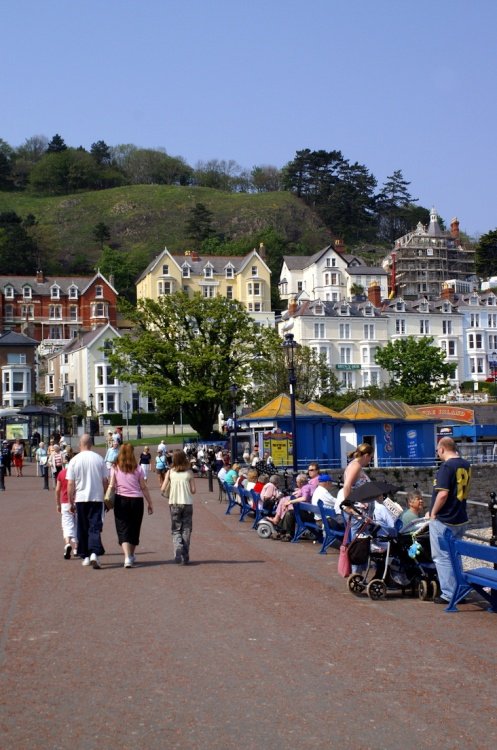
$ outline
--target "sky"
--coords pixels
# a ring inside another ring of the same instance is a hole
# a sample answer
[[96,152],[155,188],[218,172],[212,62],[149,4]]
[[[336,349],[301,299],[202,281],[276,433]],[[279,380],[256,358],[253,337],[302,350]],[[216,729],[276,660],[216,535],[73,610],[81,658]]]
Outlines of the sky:
[[191,165],[212,159],[235,160],[243,169],[263,165],[285,166],[303,148],[341,151],[347,160],[365,165],[381,184],[399,168],[421,206],[435,207],[447,224],[457,215],[461,229],[473,237],[497,228],[497,43],[497,0],[176,0],[7,0],[3,0],[0,57],[0,137],[15,148],[34,135],[61,135],[68,146],[89,146],[100,139],[110,146],[129,143],[146,148],[164,148],[171,156],[181,156]]

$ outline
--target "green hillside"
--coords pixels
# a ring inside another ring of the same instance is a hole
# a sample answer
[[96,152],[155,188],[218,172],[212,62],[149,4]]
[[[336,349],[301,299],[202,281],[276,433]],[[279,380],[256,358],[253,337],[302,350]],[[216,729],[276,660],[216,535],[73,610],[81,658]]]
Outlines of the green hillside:
[[296,251],[310,254],[327,244],[331,238],[329,232],[311,210],[301,201],[288,192],[276,192],[252,194],[243,193],[233,194],[207,188],[139,185],[105,190],[50,197],[37,197],[23,193],[0,192],[0,212],[15,211],[23,220],[31,213],[38,223],[29,230],[39,247],[47,269],[70,269],[76,265],[79,257],[95,262],[99,257],[102,249],[92,236],[95,226],[101,222],[110,228],[110,244],[122,251],[129,252],[149,260],[166,246],[173,252],[182,252],[190,246],[185,236],[185,225],[195,204],[202,202],[212,214],[212,225],[215,232],[224,235],[226,240],[240,240],[272,227]]

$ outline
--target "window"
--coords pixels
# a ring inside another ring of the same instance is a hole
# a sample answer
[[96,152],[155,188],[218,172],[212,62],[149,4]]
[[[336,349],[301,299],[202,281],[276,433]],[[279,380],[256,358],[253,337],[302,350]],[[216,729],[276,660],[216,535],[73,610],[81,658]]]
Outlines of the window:
[[397,301],[395,305],[395,309],[398,311],[402,311],[402,313],[405,309],[405,305],[403,301]]
[[67,354],[63,354],[63,364],[69,364],[69,355]]
[[74,401],[75,399],[75,386],[73,385],[69,385],[68,384],[66,393],[67,393],[66,397],[68,401]]
[[342,322],[339,326],[339,338],[342,339],[350,339],[350,325],[349,323],[343,324]]
[[103,298],[103,286],[101,285],[97,285],[95,288],[95,297],[98,298]]
[[396,334],[401,335],[405,335],[406,331],[406,323],[405,319],[396,319]]
[[249,282],[247,286],[247,290],[248,296],[260,296],[261,292],[261,283],[259,282]]
[[10,364],[22,364],[22,365],[26,364],[26,354],[7,353],[7,363]]
[[3,391],[6,392],[10,392],[10,373],[9,371],[5,371],[3,375]]
[[374,386],[379,386],[380,384],[379,374],[377,371],[373,371],[372,373],[371,371],[371,385]]
[[227,286],[226,291],[226,297],[228,300],[232,300],[233,298],[233,287],[231,286]]
[[76,305],[71,305],[69,309],[69,316],[71,321],[77,321],[78,319],[78,306]]
[[172,294],[172,282],[170,281],[158,281],[158,294],[159,296]]
[[75,286],[70,286],[68,292],[69,299],[77,299],[78,297],[78,288]]
[[251,273],[252,277],[257,277],[258,275],[258,267],[259,266],[255,265],[251,267]]
[[324,276],[324,286],[326,286],[330,285],[330,275],[329,273],[325,273]]
[[51,299],[60,299],[60,288],[57,286],[52,286],[50,290],[51,294]]
[[96,365],[96,382],[98,386],[111,385],[115,385],[115,380],[114,375],[110,366],[108,365]]
[[14,306],[11,304],[6,304],[4,309],[5,313],[5,320],[8,321],[13,321],[14,319]]
[[56,325],[50,325],[49,328],[49,338],[51,339],[58,340],[62,339],[62,326]]
[[113,393],[108,393],[107,396],[107,412],[110,413],[114,413],[116,410],[115,398],[115,394]]
[[456,345],[454,340],[450,340],[447,342],[448,344],[447,352],[449,356],[455,356],[456,354]]
[[365,324],[364,327],[364,334],[363,338],[367,340],[374,340],[375,338],[375,328],[374,324]]
[[62,318],[62,306],[60,305],[50,305],[49,308],[49,319],[54,320],[54,319],[61,320]]
[[185,278],[190,278],[190,272],[191,270],[189,265],[187,264],[183,264],[182,269],[182,277]]
[[339,273],[332,273],[331,276],[331,285],[336,286],[338,286],[340,283],[340,278],[341,278]]
[[325,324],[322,322],[318,323],[314,323],[314,338],[317,339],[324,339],[325,337]]
[[442,306],[442,312],[445,313],[450,313],[451,311],[451,305],[449,302],[445,301]]
[[491,351],[497,350],[497,335],[493,335],[491,333],[488,337],[488,349]]
[[202,293],[204,298],[213,298],[216,296],[215,293],[215,287],[213,286],[202,286]]
[[14,299],[14,288],[10,285],[8,285],[5,289],[4,291],[4,295],[6,299]]
[[162,275],[169,275],[169,269],[168,264],[163,264],[162,269]]
[[255,302],[254,305],[254,312],[261,312],[262,310],[262,304],[259,302]]
[[47,392],[49,393],[53,393],[54,391],[54,375],[50,373],[47,377]]
[[430,331],[430,321],[427,319],[421,319],[419,322],[420,335],[429,335]]
[[204,278],[209,279],[213,277],[213,269],[211,265],[210,264],[206,266],[205,267],[203,271],[204,275]]
[[348,305],[346,304],[341,304],[339,308],[339,315],[343,316],[347,316],[350,314],[350,310]]
[[452,335],[452,321],[450,320],[443,320],[442,323],[442,331],[444,335]]
[[22,305],[21,308],[21,315],[24,320],[28,319],[33,321],[34,317],[34,305]]
[[369,304],[365,306],[363,310],[365,316],[374,316],[374,306],[370,304]]
[[361,358],[362,364],[367,365],[369,364],[369,351],[368,347],[362,347],[361,352]]
[[314,315],[324,315],[324,308],[322,304],[320,303],[318,303],[314,305],[313,311]]
[[341,387],[345,389],[350,389],[353,387],[352,372],[348,371],[345,371],[341,373]]
[[339,351],[340,355],[340,363],[343,364],[350,364],[352,359],[352,352],[351,347],[340,347]]
[[302,281],[298,281],[297,284],[297,292],[299,293],[303,291],[303,283]]
[[106,305],[103,303],[95,303],[93,306],[93,317],[98,318],[107,316],[106,315]]
[[24,287],[23,288],[23,298],[26,299],[31,299],[32,297],[32,291],[31,287],[27,286],[26,286]]
[[488,327],[491,328],[497,328],[497,314],[493,313],[492,313],[488,315]]
[[468,349],[482,349],[482,333],[475,334],[471,333],[468,336]]
[[478,313],[471,313],[470,318],[470,327],[473,328],[479,328],[480,326],[480,314]]
[[234,277],[234,270],[233,266],[230,265],[226,267],[225,272],[225,277],[228,279],[233,279]]
[[104,342],[103,351],[103,355],[106,360],[113,351],[114,347],[112,339],[106,339]]

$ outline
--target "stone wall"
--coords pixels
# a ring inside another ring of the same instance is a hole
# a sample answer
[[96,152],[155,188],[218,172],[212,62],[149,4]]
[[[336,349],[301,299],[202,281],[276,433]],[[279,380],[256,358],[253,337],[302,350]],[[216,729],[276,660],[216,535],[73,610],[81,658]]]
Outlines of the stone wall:
[[[470,496],[470,500],[484,503],[484,507],[468,503],[468,513],[472,527],[487,527],[491,525],[491,518],[488,503],[490,499],[490,492],[497,491],[497,464],[490,464],[473,464]],[[406,491],[410,491],[415,483],[423,494],[431,495],[436,468],[399,468],[393,469],[375,468],[368,472],[372,479],[383,479],[395,485],[400,486]],[[403,506],[405,502],[405,496],[400,494],[398,498]]]

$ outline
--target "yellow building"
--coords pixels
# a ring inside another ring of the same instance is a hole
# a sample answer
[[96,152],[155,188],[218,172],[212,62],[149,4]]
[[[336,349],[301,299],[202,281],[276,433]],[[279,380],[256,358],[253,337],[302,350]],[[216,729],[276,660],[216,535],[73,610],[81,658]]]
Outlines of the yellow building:
[[156,300],[163,295],[171,294],[181,290],[191,295],[197,291],[207,298],[221,296],[239,301],[255,321],[263,325],[274,326],[274,314],[271,310],[270,279],[271,273],[263,258],[265,253],[263,244],[258,250],[254,249],[244,257],[232,256],[201,256],[194,251],[186,251],[184,255],[173,255],[166,248],[149,264],[136,283],[138,299],[148,298]]

